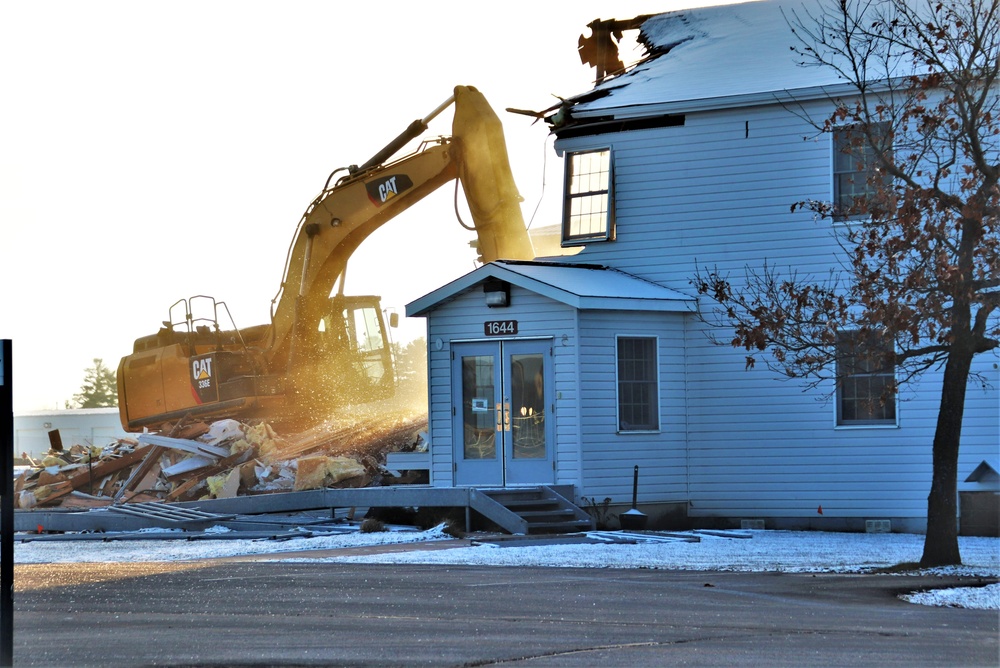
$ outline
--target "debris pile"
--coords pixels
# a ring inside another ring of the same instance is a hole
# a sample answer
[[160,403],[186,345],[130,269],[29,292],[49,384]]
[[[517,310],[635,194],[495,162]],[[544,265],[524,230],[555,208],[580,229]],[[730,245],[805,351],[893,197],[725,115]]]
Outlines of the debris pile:
[[248,424],[226,419],[212,423],[182,421],[157,433],[146,433],[118,440],[105,447],[74,445],[67,450],[50,450],[42,460],[29,460],[32,466],[15,479],[14,496],[16,506],[22,509],[41,507],[91,508],[121,503],[172,502],[337,487],[366,487],[398,482],[384,466],[386,453],[411,447],[420,431],[426,430],[427,416],[402,413],[388,415],[384,413],[356,418],[353,422],[324,423],[298,434],[278,435],[267,422]]

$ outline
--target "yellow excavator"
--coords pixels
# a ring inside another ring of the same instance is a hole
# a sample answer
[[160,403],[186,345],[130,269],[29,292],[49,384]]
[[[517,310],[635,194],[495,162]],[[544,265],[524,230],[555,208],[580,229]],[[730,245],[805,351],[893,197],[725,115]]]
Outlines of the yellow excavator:
[[[378,297],[343,295],[344,278],[349,257],[372,232],[447,182],[458,178],[466,195],[475,231],[480,261],[534,258],[507,155],[501,122],[482,94],[471,86],[457,86],[449,99],[407,129],[363,165],[335,171],[302,216],[287,256],[282,283],[272,302],[270,324],[223,330],[218,321],[229,312],[224,303],[203,295],[175,302],[158,333],[136,339],[132,353],[121,360],[117,374],[120,420],[125,431],[139,431],[188,417],[207,418],[266,419],[292,429],[304,428],[326,420],[339,408],[391,397],[395,383],[388,333]],[[423,142],[415,152],[390,163],[389,159],[426,131],[430,121],[454,103],[452,136]]]

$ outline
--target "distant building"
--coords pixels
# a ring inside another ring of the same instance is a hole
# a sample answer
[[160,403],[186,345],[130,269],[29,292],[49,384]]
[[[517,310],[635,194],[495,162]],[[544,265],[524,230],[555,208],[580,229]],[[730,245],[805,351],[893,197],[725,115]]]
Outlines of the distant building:
[[23,452],[34,458],[42,457],[50,448],[49,431],[59,430],[64,448],[69,449],[73,444],[104,446],[127,435],[121,427],[118,408],[75,409],[14,413],[14,457],[21,457]]

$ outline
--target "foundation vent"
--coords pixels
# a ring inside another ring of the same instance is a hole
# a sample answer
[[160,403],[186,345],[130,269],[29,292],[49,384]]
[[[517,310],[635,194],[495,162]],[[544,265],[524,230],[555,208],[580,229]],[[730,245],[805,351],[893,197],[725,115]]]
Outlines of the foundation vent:
[[891,533],[891,521],[887,519],[879,519],[875,520],[865,520],[865,527],[866,533]]

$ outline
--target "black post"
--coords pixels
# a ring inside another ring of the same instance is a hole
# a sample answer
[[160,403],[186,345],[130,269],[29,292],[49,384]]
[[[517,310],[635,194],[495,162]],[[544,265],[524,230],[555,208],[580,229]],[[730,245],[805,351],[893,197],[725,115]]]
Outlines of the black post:
[[0,351],[0,666],[13,666],[13,609],[14,561],[13,453],[14,447],[13,439],[14,431],[12,389],[12,340],[2,340]]
[[637,509],[637,492],[638,482],[639,468],[636,464],[634,467],[633,494],[632,501],[632,508],[633,510]]

